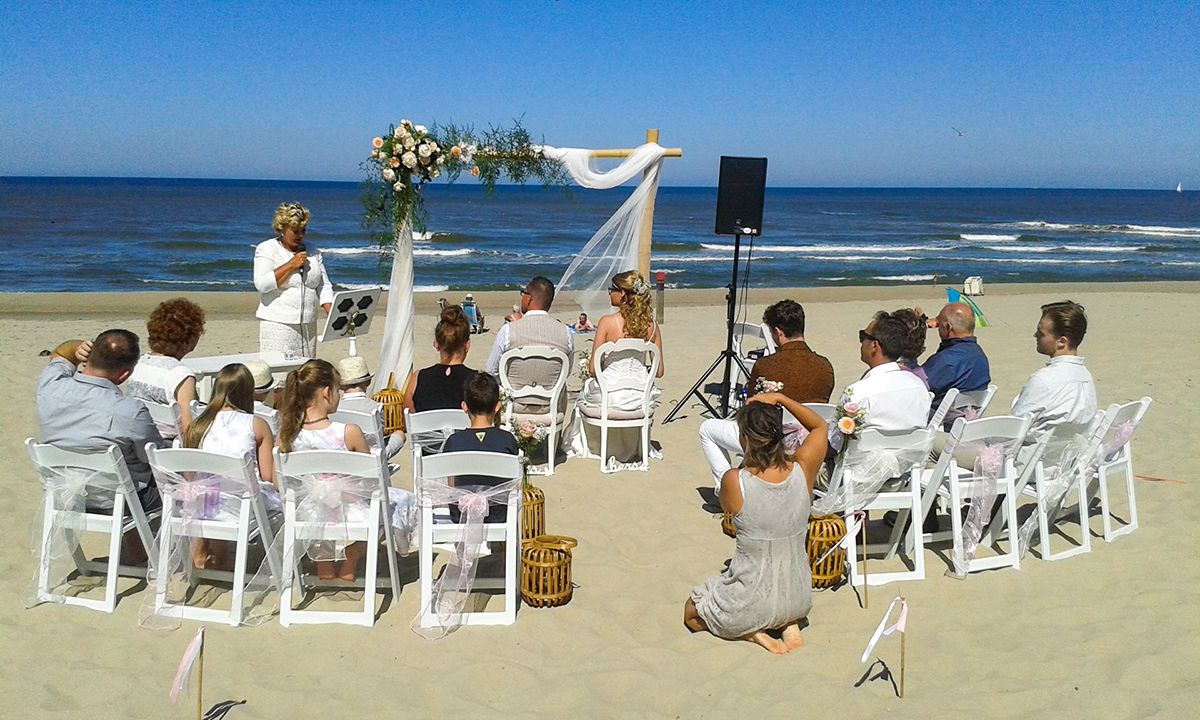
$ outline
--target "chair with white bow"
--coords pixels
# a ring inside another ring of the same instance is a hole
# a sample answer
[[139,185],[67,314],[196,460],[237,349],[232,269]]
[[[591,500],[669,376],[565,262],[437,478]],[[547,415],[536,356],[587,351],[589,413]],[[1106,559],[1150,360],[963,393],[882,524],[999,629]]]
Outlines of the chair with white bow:
[[[112,613],[116,604],[118,575],[146,577],[146,568],[121,564],[123,535],[135,529],[150,562],[158,555],[149,520],[158,516],[158,511],[145,513],[128,470],[124,457],[115,445],[102,452],[80,452],[37,443],[30,437],[24,443],[43,487],[41,530],[39,538],[39,562],[33,600],[37,602],[56,602]],[[85,576],[104,575],[104,598],[96,599],[66,594],[63,587],[71,578],[50,577],[57,567],[55,555],[68,552],[55,544],[64,542],[69,545],[70,563],[74,573]],[[109,536],[107,559],[97,560],[88,558],[78,543],[81,533],[101,533]]]

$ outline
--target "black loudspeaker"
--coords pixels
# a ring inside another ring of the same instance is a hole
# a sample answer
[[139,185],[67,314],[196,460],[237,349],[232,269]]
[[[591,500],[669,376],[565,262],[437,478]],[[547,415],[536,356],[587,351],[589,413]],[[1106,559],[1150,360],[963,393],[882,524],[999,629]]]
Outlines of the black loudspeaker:
[[715,234],[724,235],[757,235],[761,234],[767,163],[767,158],[731,157],[722,155],[720,163],[718,195],[717,200]]

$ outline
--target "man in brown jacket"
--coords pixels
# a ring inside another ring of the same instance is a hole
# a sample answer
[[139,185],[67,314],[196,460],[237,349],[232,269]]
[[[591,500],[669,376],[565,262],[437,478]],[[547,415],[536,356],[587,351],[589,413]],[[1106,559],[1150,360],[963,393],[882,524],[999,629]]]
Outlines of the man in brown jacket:
[[[768,307],[763,314],[763,321],[770,329],[778,348],[776,352],[757,360],[752,369],[747,391],[752,395],[757,393],[760,380],[781,382],[784,386],[778,391],[800,403],[828,403],[834,387],[833,369],[829,360],[811,350],[804,339],[805,317],[802,305],[786,298]],[[721,477],[731,466],[729,453],[740,452],[740,443],[736,424],[733,420],[711,419],[703,422],[699,430],[700,444],[712,471],[718,493]]]

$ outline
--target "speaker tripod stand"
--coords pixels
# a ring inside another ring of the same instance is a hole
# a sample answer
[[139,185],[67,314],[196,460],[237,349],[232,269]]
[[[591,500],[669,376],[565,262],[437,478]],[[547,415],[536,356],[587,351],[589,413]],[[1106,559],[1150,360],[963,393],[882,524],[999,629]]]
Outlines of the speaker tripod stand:
[[[740,253],[741,232],[734,235],[734,250],[731,280],[726,297],[727,305],[727,339],[725,347],[707,369],[677,403],[670,413],[663,420],[663,424],[671,422],[684,406],[689,397],[694,396],[715,416],[725,418],[729,416],[730,397],[732,389],[731,376],[733,362],[737,364],[746,377],[750,378],[750,371],[743,360],[733,349],[733,344],[736,310],[737,283]],[[719,411],[709,400],[702,391],[709,378],[723,361],[724,365],[720,386]]]

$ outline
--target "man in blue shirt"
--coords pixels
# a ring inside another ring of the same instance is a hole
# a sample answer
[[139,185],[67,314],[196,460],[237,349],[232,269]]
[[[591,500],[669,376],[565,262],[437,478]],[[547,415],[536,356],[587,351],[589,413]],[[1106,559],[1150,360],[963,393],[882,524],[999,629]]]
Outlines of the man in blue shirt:
[[954,387],[963,393],[986,389],[990,382],[990,369],[987,357],[974,336],[975,320],[974,312],[968,305],[960,303],[949,303],[942,308],[935,321],[941,341],[938,349],[922,366],[927,376],[929,389],[934,395],[931,408],[936,410],[948,390]]

